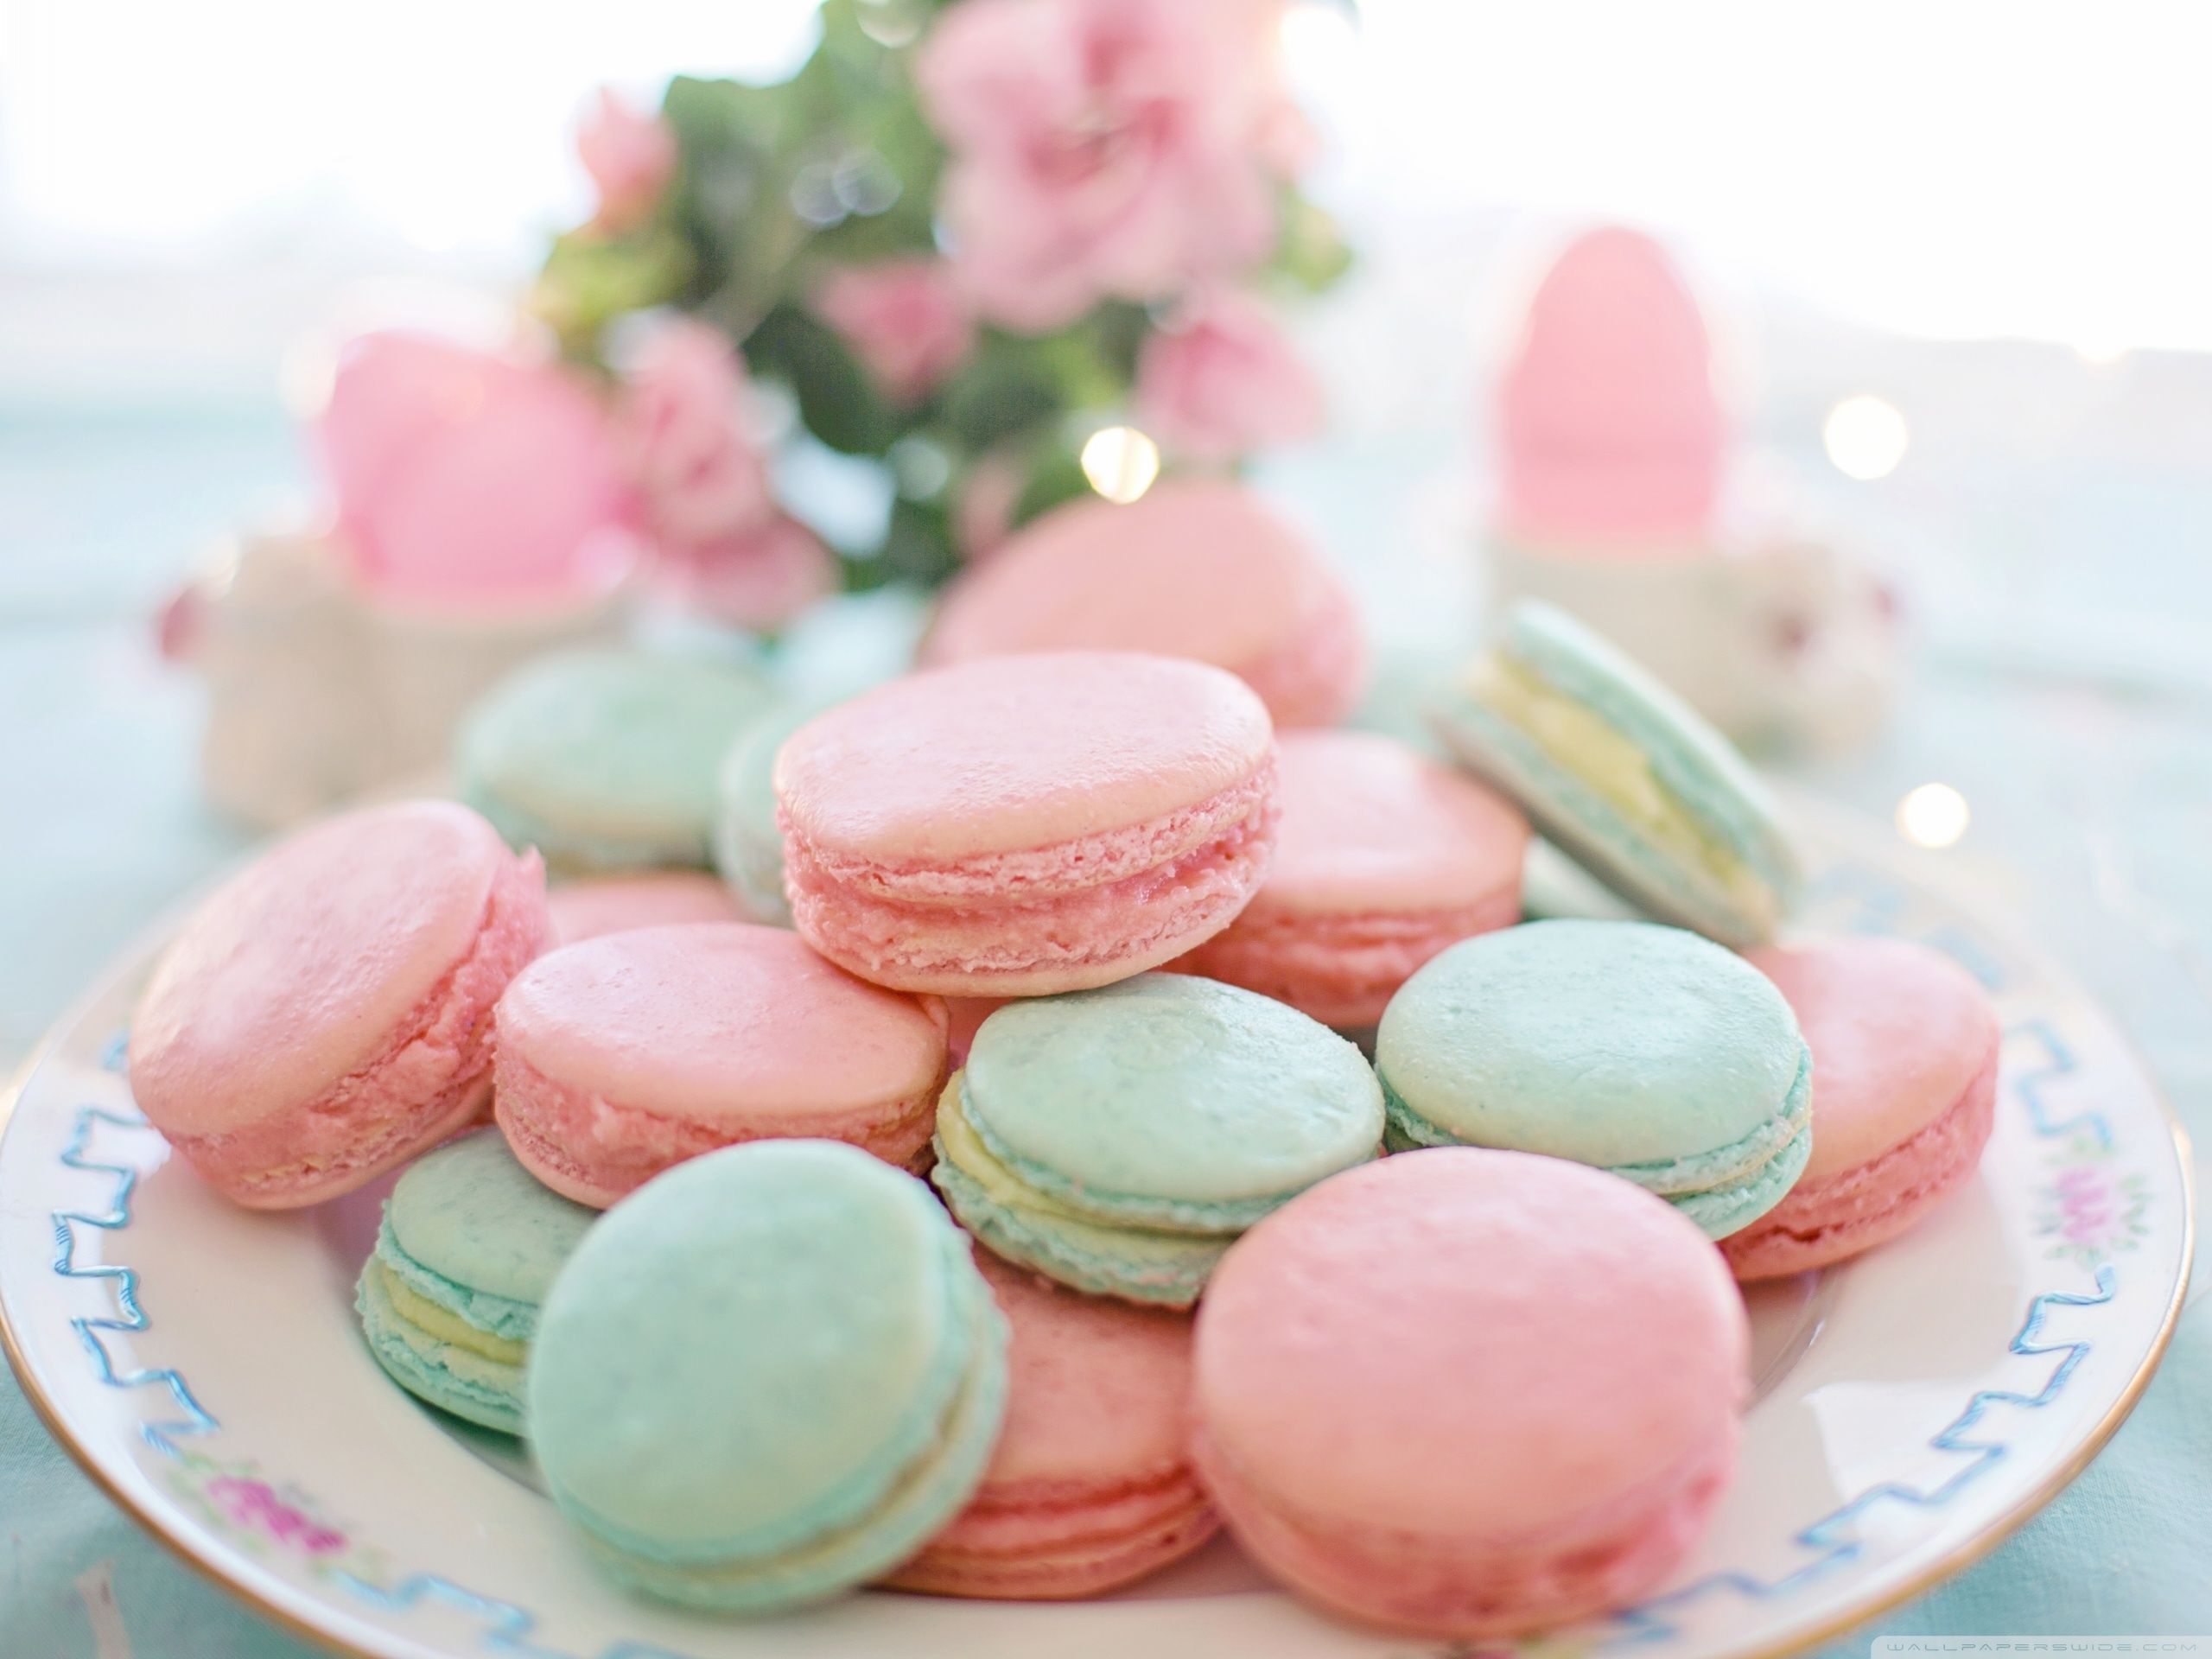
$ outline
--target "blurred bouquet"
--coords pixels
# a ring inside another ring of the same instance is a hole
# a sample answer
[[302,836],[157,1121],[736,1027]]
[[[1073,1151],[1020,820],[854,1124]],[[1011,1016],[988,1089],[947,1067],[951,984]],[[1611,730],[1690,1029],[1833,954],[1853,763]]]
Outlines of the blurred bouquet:
[[[1168,467],[1223,467],[1259,446],[1306,436],[1320,417],[1319,389],[1280,331],[1268,302],[1325,289],[1348,263],[1335,226],[1294,185],[1312,143],[1278,73],[1279,0],[827,0],[819,46],[791,79],[771,86],[677,78],[653,117],[602,94],[579,139],[599,200],[593,219],[556,241],[529,302],[570,362],[610,378],[616,434],[645,535],[667,571],[710,609],[765,627],[830,588],[937,582],[1027,519],[1085,488],[1083,443],[1105,425],[1127,422],[1157,441]],[[828,549],[777,503],[754,381],[780,384],[814,442],[883,466],[893,488],[880,540]]]

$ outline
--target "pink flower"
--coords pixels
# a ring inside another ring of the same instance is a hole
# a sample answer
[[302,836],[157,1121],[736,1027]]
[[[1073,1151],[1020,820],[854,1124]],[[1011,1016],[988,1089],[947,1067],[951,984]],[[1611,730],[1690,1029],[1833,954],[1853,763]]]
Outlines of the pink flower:
[[747,428],[744,369],[733,346],[710,326],[687,319],[672,321],[650,337],[627,382],[618,420],[625,459],[643,500],[646,520],[664,550],[731,539],[760,526],[773,512],[766,465]]
[[813,307],[845,340],[888,395],[899,403],[912,403],[928,393],[965,358],[974,344],[975,330],[969,307],[952,283],[949,269],[940,259],[919,257],[833,270],[817,288]]
[[235,1476],[221,1476],[208,1483],[207,1492],[236,1526],[261,1532],[276,1541],[312,1556],[337,1553],[346,1548],[346,1538],[283,1500],[265,1481]]
[[633,497],[622,474],[605,411],[589,385],[555,363],[491,355],[428,336],[383,332],[357,338],[345,347],[315,435],[342,535],[365,583],[390,599],[437,602],[495,601],[605,589],[630,569],[637,556]]
[[762,631],[777,628],[836,588],[836,560],[808,528],[797,520],[780,514],[728,538],[671,550],[662,567],[674,588],[701,609],[739,626]]
[[1203,0],[966,0],[944,13],[922,48],[916,73],[926,110],[954,155],[942,196],[957,272],[985,315],[1010,327],[1042,332],[1070,322],[1106,296],[1147,302],[1255,264],[1268,250],[1274,224],[1263,130],[1278,124],[1279,102],[1243,6],[1217,7]]
[[673,132],[657,117],[639,112],[622,102],[610,89],[601,88],[578,127],[576,151],[595,188],[599,200],[593,225],[613,235],[637,227],[651,217],[677,164],[677,146]]
[[1219,293],[1201,302],[1180,325],[1147,338],[1140,352],[1134,391],[1137,420],[1167,448],[1193,460],[1226,460],[1261,447],[1306,438],[1319,429],[1324,411],[1320,385],[1268,313],[1249,297]]

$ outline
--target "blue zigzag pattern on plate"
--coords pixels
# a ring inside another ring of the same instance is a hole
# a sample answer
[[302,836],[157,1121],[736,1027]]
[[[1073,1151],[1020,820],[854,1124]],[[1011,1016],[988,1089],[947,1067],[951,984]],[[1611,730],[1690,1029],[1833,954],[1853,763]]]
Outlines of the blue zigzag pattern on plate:
[[118,1265],[79,1266],[76,1262],[76,1228],[83,1225],[118,1232],[130,1224],[137,1173],[127,1166],[87,1160],[86,1154],[93,1130],[99,1122],[132,1130],[149,1128],[143,1117],[89,1105],[79,1109],[59,1161],[72,1170],[111,1176],[116,1182],[106,1211],[98,1214],[57,1211],[52,1216],[55,1249],[53,1270],[65,1278],[113,1281],[120,1319],[74,1317],[70,1323],[91,1357],[96,1376],[107,1386],[124,1389],[155,1386],[165,1389],[183,1416],[175,1421],[142,1422],[140,1434],[153,1448],[172,1456],[178,1453],[172,1435],[210,1435],[220,1427],[216,1419],[200,1405],[181,1375],[170,1367],[118,1371],[99,1332],[142,1333],[151,1324],[138,1302],[137,1269]]
[[1862,1544],[1851,1529],[1870,1510],[1887,1503],[1929,1509],[1942,1506],[2006,1456],[2010,1448],[2004,1440],[1972,1437],[1987,1410],[1998,1405],[2038,1410],[2055,1402],[2094,1345],[2083,1340],[2046,1345],[2037,1340],[2050,1307],[2099,1306],[2113,1300],[2118,1282],[2109,1265],[2096,1270],[2095,1294],[2047,1293],[2032,1299],[2026,1319],[2007,1346],[2019,1357],[2062,1357],[2040,1390],[2031,1395],[2006,1390],[1981,1390],[1972,1395],[1965,1409],[1926,1443],[1936,1451],[1965,1455],[1971,1459],[1939,1484],[1923,1491],[1891,1482],[1877,1484],[1793,1535],[1793,1544],[1816,1552],[1814,1559],[1773,1580],[1761,1580],[1742,1573],[1718,1573],[1615,1616],[1619,1642],[1656,1642],[1681,1633],[1669,1617],[1716,1593],[1731,1592],[1750,1600],[1768,1600],[1791,1592],[1856,1558]]
[[2078,1063],[2071,1048],[2047,1020],[2037,1018],[2020,1025],[2006,1034],[2034,1039],[2044,1049],[2044,1061],[2018,1077],[2012,1085],[2026,1108],[2037,1135],[2047,1139],[2083,1133],[2093,1135],[2103,1150],[2112,1149],[2115,1142],[2108,1122],[2101,1113],[2087,1108],[2064,1119],[2054,1120],[2043,1091],[2046,1085],[2078,1070]]
[[[131,1131],[151,1130],[143,1116],[89,1104],[78,1109],[59,1161],[71,1171],[110,1176],[115,1181],[105,1209],[97,1213],[56,1210],[51,1217],[55,1243],[54,1271],[65,1278],[113,1281],[121,1318],[79,1317],[71,1320],[100,1383],[123,1390],[156,1385],[166,1390],[183,1416],[175,1421],[142,1422],[139,1433],[149,1446],[169,1458],[184,1455],[177,1439],[219,1433],[220,1424],[198,1401],[181,1374],[172,1368],[118,1370],[99,1332],[143,1333],[152,1323],[139,1303],[137,1271],[121,1265],[77,1265],[75,1229],[83,1225],[118,1233],[131,1225],[137,1173],[128,1166],[99,1161],[88,1156],[92,1135],[100,1125]],[[524,1608],[486,1597],[439,1575],[415,1574],[390,1587],[379,1586],[349,1573],[337,1573],[332,1579],[367,1605],[389,1612],[404,1612],[426,1603],[448,1605],[482,1621],[479,1637],[486,1652],[507,1659],[577,1659],[575,1655],[531,1642],[537,1619]],[[604,1650],[596,1659],[694,1659],[690,1656],[653,1644],[624,1641]],[[119,1040],[110,1045],[105,1060],[108,1070],[120,1070]]]
[[1853,931],[1869,935],[1909,938],[1948,955],[1974,976],[1986,989],[1993,993],[2005,989],[2010,976],[1986,943],[1951,922],[1943,922],[1923,932],[1911,931],[1903,925],[1909,900],[1908,893],[1880,872],[1860,865],[1840,863],[1827,868],[1808,887],[1803,908],[1809,909],[1823,902],[1848,901],[1854,906],[1840,923]]

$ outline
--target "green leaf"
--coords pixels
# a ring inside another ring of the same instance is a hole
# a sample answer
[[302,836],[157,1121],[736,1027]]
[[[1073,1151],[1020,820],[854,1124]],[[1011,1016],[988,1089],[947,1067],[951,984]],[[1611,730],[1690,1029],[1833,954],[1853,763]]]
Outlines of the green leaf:
[[880,574],[868,585],[878,586],[893,580],[908,581],[930,589],[940,585],[959,568],[960,560],[953,542],[947,512],[940,503],[914,501],[903,498],[894,499],[883,549],[873,563],[881,567]]
[[670,301],[683,290],[690,270],[691,251],[682,238],[671,230],[658,227],[632,236],[608,238],[585,229],[556,238],[529,296],[527,308],[552,329],[566,354],[588,359],[594,354],[601,330],[615,317]]
[[1056,421],[1065,406],[1061,387],[1044,353],[1031,341],[986,333],[971,358],[941,390],[938,403],[943,419],[965,450],[978,454],[1004,441]]
[[744,342],[745,357],[753,372],[782,380],[792,391],[807,429],[825,445],[848,454],[879,455],[898,434],[899,422],[877,391],[870,377],[833,329],[794,302],[775,305]]
[[1318,294],[1332,286],[1349,270],[1354,256],[1332,215],[1294,191],[1285,190],[1281,203],[1278,242],[1270,264],[1271,271],[1307,294]]
[[1041,447],[1030,456],[1028,478],[1012,510],[1009,529],[1018,529],[1057,507],[1090,493],[1090,484],[1083,471],[1077,452],[1061,442]]

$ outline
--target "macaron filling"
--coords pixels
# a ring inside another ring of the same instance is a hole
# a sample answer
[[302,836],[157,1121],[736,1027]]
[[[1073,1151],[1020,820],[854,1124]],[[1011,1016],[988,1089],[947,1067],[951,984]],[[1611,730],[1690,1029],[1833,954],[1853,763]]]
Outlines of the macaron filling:
[[[1804,1048],[1795,1078],[1775,1116],[1726,1146],[1677,1158],[1605,1166],[1607,1171],[1669,1200],[1716,1239],[1739,1230],[1781,1203],[1806,1166],[1812,1147],[1811,1054]],[[1387,1117],[1386,1142],[1391,1151],[1471,1144],[1415,1112],[1383,1074],[1381,1079]]]
[[800,931],[830,959],[866,976],[909,989],[958,991],[1042,971],[1111,966],[1131,972],[1165,962],[1227,925],[1258,888],[1271,855],[1275,815],[1272,765],[1201,804],[1141,825],[1037,849],[934,865],[868,860],[831,852],[810,841],[785,813],[786,887]]
[[168,1134],[170,1143],[195,1166],[226,1185],[241,1203],[295,1203],[321,1188],[352,1185],[460,1127],[480,1112],[489,1082],[491,1013],[508,982],[539,952],[545,925],[542,867],[534,854],[501,862],[493,877],[484,913],[467,954],[435,983],[398,1026],[384,1052],[314,1096],[261,1122],[216,1134]]
[[552,1188],[580,1202],[604,1208],[668,1167],[728,1145],[758,1140],[823,1138],[843,1141],[896,1166],[912,1167],[923,1159],[930,1145],[936,1085],[906,1097],[835,1114],[817,1114],[778,1122],[773,1116],[748,1112],[741,1125],[686,1119],[621,1103],[551,1077],[507,1046],[498,1054],[495,1116],[518,1158]]

